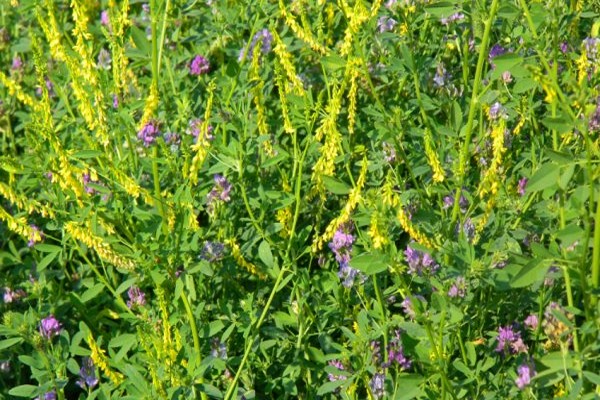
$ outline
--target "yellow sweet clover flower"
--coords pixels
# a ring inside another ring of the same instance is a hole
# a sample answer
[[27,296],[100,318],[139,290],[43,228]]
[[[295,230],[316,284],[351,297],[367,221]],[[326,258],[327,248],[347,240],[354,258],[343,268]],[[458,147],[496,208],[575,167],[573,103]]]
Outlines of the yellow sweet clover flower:
[[433,147],[432,142],[433,140],[429,129],[425,129],[424,136],[424,142],[426,157],[429,164],[433,171],[433,181],[437,183],[441,182],[445,179],[444,173],[437,155]]
[[91,352],[90,358],[94,361],[94,363],[100,370],[104,372],[106,376],[110,379],[113,384],[117,386],[123,383],[124,377],[121,373],[113,371],[108,364],[108,358],[106,357],[105,350],[99,347],[97,343],[90,332],[86,338],[87,343],[90,348]]
[[242,267],[252,274],[260,278],[260,279],[264,279],[267,277],[262,273],[261,273],[255,265],[248,261],[243,257],[242,252],[239,246],[234,239],[225,240],[225,244],[229,246],[231,250],[232,254],[238,265]]
[[385,232],[382,233],[380,223],[380,215],[377,211],[372,213],[368,234],[371,238],[373,246],[373,248],[378,249],[382,248],[382,247],[390,242]]

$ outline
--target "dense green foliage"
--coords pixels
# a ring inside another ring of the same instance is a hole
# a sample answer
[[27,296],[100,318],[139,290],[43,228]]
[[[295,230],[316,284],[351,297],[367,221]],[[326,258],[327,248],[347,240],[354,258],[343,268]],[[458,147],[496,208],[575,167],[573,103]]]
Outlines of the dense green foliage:
[[599,329],[600,243],[600,144],[600,8],[584,1],[293,0],[131,1],[7,0],[0,2],[0,238],[0,398],[48,398],[402,399],[595,398],[600,395]]

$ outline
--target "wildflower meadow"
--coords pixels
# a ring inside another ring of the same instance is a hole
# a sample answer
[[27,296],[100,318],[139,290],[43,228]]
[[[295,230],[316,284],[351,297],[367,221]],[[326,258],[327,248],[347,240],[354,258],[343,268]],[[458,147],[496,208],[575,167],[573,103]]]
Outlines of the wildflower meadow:
[[600,399],[600,1],[586,0],[0,0],[0,399],[509,399]]

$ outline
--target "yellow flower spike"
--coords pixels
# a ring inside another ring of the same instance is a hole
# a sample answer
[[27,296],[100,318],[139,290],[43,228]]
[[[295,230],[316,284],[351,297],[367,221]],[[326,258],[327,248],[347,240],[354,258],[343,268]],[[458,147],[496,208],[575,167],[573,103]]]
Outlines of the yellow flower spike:
[[211,81],[207,87],[208,97],[203,122],[198,136],[195,143],[192,147],[192,153],[194,154],[188,174],[188,178],[192,184],[196,185],[198,182],[198,174],[206,157],[208,154],[208,150],[210,146],[210,141],[208,138],[208,134],[212,109],[214,94],[216,87],[214,81]]
[[76,240],[80,241],[90,248],[94,250],[101,259],[119,268],[124,269],[129,271],[133,271],[135,267],[133,261],[115,252],[108,243],[93,233],[89,227],[83,227],[74,222],[67,222],[64,227],[67,232]]
[[240,266],[247,270],[251,274],[256,276],[261,279],[265,279],[267,277],[259,271],[257,267],[253,264],[244,259],[242,252],[239,246],[234,239],[225,240],[225,244],[229,246],[231,250],[232,255],[238,264]]
[[283,0],[279,0],[279,4],[281,16],[284,18],[286,24],[298,38],[308,44],[314,51],[324,55],[327,53],[327,49],[322,45],[317,42],[310,30],[302,28],[290,13],[287,12],[285,5]]
[[351,49],[354,42],[354,38],[359,31],[362,24],[367,21],[369,17],[369,13],[363,5],[362,2],[356,2],[352,10],[348,6],[347,14],[349,21],[344,35],[344,39],[341,46],[340,51],[340,55],[345,56],[349,54]]
[[358,178],[356,182],[356,186],[350,190],[347,202],[339,216],[331,221],[325,230],[324,234],[315,238],[311,247],[311,251],[315,253],[322,249],[324,243],[332,239],[338,227],[349,220],[351,214],[362,199],[362,190],[365,183],[368,167],[368,161],[365,155],[363,159],[361,170]]
[[380,215],[376,210],[371,217],[370,226],[368,234],[371,238],[373,246],[373,248],[378,249],[382,248],[382,247],[390,242],[387,236],[386,232],[381,233],[380,226]]
[[437,183],[444,181],[445,176],[439,160],[437,155],[433,147],[432,142],[433,140],[429,129],[425,129],[424,136],[424,143],[426,156],[429,164],[433,171],[433,181]]
[[350,62],[351,66],[350,79],[350,88],[348,92],[348,130],[351,135],[354,134],[355,123],[356,119],[357,99],[357,94],[358,86],[357,82],[360,74],[360,70],[358,67],[361,61],[357,59]]
[[106,357],[105,350],[101,349],[96,342],[90,332],[85,340],[90,348],[91,352],[90,358],[94,361],[94,363],[100,370],[104,372],[106,376],[110,379],[113,384],[117,386],[121,384],[124,379],[123,375],[119,373],[112,370],[111,369],[108,364],[108,358]]
[[295,94],[303,97],[305,94],[304,87],[302,82],[299,78],[297,74],[296,70],[292,62],[292,57],[284,43],[282,41],[278,34],[274,30],[273,34],[273,38],[275,43],[274,51],[277,56],[280,63],[282,67],[285,72],[287,79],[286,85],[287,84],[291,86]]

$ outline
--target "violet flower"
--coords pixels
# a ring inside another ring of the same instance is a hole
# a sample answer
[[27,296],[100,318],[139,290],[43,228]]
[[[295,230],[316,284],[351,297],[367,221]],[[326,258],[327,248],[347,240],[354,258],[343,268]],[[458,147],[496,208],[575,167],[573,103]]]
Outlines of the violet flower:
[[528,179],[524,177],[519,180],[518,185],[517,191],[518,193],[521,197],[525,195],[526,191],[526,186],[528,182]]
[[199,76],[208,73],[210,69],[210,63],[206,58],[201,55],[196,55],[190,64],[189,69],[191,75],[195,76]]
[[134,285],[129,288],[128,293],[129,301],[128,299],[127,305],[129,309],[139,306],[144,306],[146,303],[145,297],[145,293],[138,287]]
[[361,282],[366,278],[355,269],[350,266],[352,246],[355,240],[355,236],[352,234],[353,228],[353,224],[349,222],[340,225],[334,234],[332,240],[329,244],[329,247],[335,255],[335,258],[339,265],[338,277],[343,280],[342,283],[344,287],[351,288],[354,284],[356,279],[359,278]]
[[387,350],[388,352],[388,363],[383,367],[387,368],[395,363],[405,370],[410,368],[412,363],[404,354],[403,349],[401,338],[401,331],[396,329],[394,338],[392,338],[388,344]]
[[260,42],[261,46],[260,47],[261,54],[265,55],[271,51],[273,37],[268,29],[262,29],[255,34],[252,40],[249,48],[247,53],[245,53],[245,48],[242,48],[239,55],[238,59],[239,63],[245,59],[252,60],[256,46]]
[[137,138],[142,141],[145,147],[149,147],[155,140],[158,136],[160,132],[159,133],[158,123],[155,121],[148,121],[137,134]]
[[82,360],[82,364],[79,373],[80,378],[76,382],[78,386],[85,390],[87,388],[91,389],[95,387],[99,383],[99,379],[96,375],[95,366],[93,361],[90,357],[86,357]]
[[517,370],[518,376],[515,382],[518,388],[522,390],[531,383],[531,380],[536,374],[533,363],[524,363],[519,366]]
[[369,384],[372,394],[375,399],[379,399],[384,396],[385,392],[384,384],[385,382],[385,375],[382,373],[376,373],[372,378]]
[[50,340],[55,336],[59,334],[62,328],[60,322],[53,316],[55,315],[51,315],[41,320],[39,328],[40,333],[45,339]]
[[527,347],[522,340],[520,332],[514,330],[514,327],[508,326],[503,327],[499,327],[497,336],[498,344],[495,351],[501,353],[505,353],[516,354],[521,352],[525,353],[529,352]]
[[[332,360],[327,364],[332,367],[336,368],[341,371],[345,371],[345,368],[341,361],[337,360]],[[336,375],[332,373],[328,373],[328,377],[329,381],[334,381],[345,380],[348,378],[344,375]]]
[[111,64],[112,60],[110,52],[104,48],[102,48],[99,53],[97,59],[97,67],[101,69],[108,70],[112,69],[111,68]]
[[408,264],[408,270],[409,274],[415,275],[416,274],[420,276],[424,273],[435,274],[440,267],[431,256],[429,253],[423,252],[412,248],[410,244],[409,244],[404,252],[405,258]]
[[222,259],[224,255],[224,249],[225,247],[223,243],[217,242],[205,241],[200,255],[200,258],[209,262],[210,263],[216,262]]
[[448,296],[452,298],[458,297],[463,298],[464,298],[466,294],[467,284],[465,278],[461,276],[458,276],[452,285],[448,292]]
[[524,325],[528,328],[533,331],[537,329],[539,324],[538,316],[535,314],[530,314],[524,321]]
[[394,29],[398,22],[392,18],[391,18],[387,16],[380,16],[377,22],[377,29],[379,33],[382,33],[391,31]]

